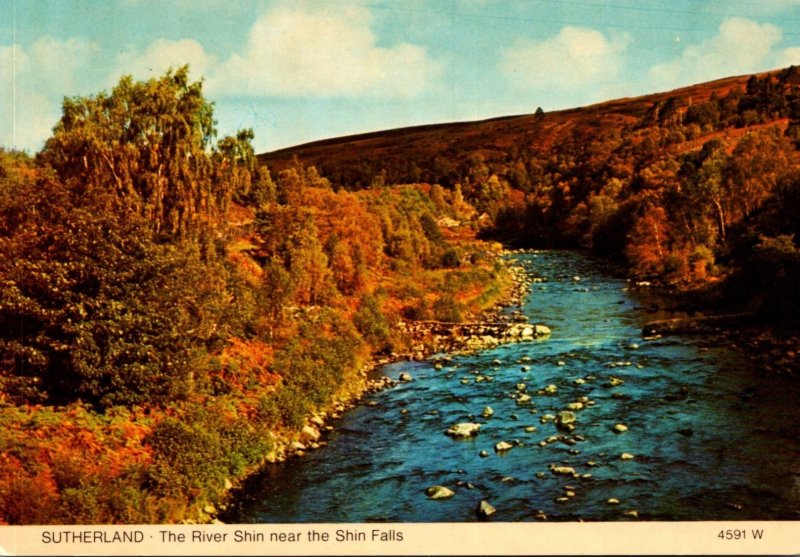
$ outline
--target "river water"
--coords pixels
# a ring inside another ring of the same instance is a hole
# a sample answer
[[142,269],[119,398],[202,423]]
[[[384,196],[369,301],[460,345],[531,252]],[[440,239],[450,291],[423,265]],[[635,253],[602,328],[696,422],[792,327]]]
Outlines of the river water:
[[[641,339],[641,325],[654,318],[646,292],[628,292],[626,281],[607,272],[598,262],[575,252],[549,251],[513,256],[533,275],[547,279],[535,284],[521,309],[531,322],[547,324],[553,331],[549,338],[503,346],[470,356],[455,356],[438,370],[433,361],[401,362],[385,366],[382,371],[395,379],[404,371],[414,379],[368,397],[362,405],[343,416],[327,439],[329,446],[271,468],[248,484],[227,522],[457,522],[477,520],[475,506],[484,499],[496,508],[495,521],[574,520],[713,520],[800,519],[800,391],[796,379],[765,373],[721,339],[675,336],[652,340]],[[542,423],[541,416],[566,410],[570,403],[588,399],[590,406],[574,411],[576,429],[569,434],[558,430],[553,422]],[[481,423],[479,434],[469,439],[453,439],[443,432],[460,421]],[[438,484],[455,491],[450,499],[427,499],[425,489]],[[572,467],[576,475],[554,474],[552,466]],[[498,453],[493,447],[504,440],[514,447]],[[550,385],[556,385],[556,394],[538,394]],[[524,391],[532,401],[519,403],[517,396]],[[491,418],[481,415],[487,405],[495,411]],[[612,429],[617,423],[629,428],[620,434]]]

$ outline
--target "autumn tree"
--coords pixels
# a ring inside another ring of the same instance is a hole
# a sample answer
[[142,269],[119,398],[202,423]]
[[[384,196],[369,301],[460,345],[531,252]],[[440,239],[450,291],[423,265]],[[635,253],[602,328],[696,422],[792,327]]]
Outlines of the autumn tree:
[[113,191],[117,202],[150,222],[154,232],[170,237],[186,236],[197,229],[198,219],[223,213],[231,192],[222,190],[211,180],[212,170],[209,150],[215,133],[211,105],[203,99],[201,83],[189,83],[187,66],[161,77],[144,82],[134,82],[130,76],[124,77],[110,94],[104,93],[84,98],[77,97],[64,99],[62,117],[41,154],[42,161],[52,166],[61,180],[75,190],[103,189]]
[[631,267],[635,274],[644,277],[661,275],[665,269],[665,260],[669,252],[668,238],[669,223],[666,212],[663,207],[655,204],[648,204],[636,221],[628,236],[626,252]]
[[3,285],[0,300],[0,373],[5,391],[23,400],[61,403],[79,399],[107,406],[117,404],[161,403],[189,393],[195,381],[193,359],[202,354],[225,334],[224,316],[227,310],[224,269],[202,261],[199,251],[153,241],[149,222],[139,215],[104,210],[114,201],[106,199],[111,193],[80,196],[80,204],[63,185],[53,179],[41,179],[28,187],[17,189],[16,204],[0,207],[4,229],[0,237],[0,279]]

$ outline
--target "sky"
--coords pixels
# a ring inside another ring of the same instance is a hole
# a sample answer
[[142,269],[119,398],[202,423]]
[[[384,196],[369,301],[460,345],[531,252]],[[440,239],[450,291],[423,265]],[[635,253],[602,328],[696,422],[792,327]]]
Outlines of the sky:
[[63,98],[108,92],[125,74],[144,81],[188,62],[192,80],[203,79],[203,94],[214,103],[219,137],[247,128],[254,129],[257,153],[325,138],[414,125],[471,120],[568,108],[612,99],[669,90],[683,85],[800,64],[800,0],[179,0],[0,0],[0,146],[33,152],[39,151],[59,118]]

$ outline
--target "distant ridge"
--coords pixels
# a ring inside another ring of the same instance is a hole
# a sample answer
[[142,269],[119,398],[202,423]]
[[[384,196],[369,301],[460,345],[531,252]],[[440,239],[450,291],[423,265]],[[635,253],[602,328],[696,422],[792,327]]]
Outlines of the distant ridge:
[[[389,157],[388,164],[397,154],[393,152],[403,146],[408,159],[431,159],[447,150],[451,155],[498,148],[504,150],[520,140],[531,141],[530,133],[541,117],[531,114],[507,115],[472,121],[429,124],[375,131],[318,140],[257,155],[260,161],[274,171],[283,170],[296,156],[303,164],[314,165],[330,174],[340,164],[350,167],[359,161],[369,163],[370,168],[377,165],[382,157]],[[740,75],[687,86],[673,90],[611,100],[589,105],[545,113],[547,126],[538,126],[543,134],[538,140],[545,149],[549,143],[557,140],[577,126],[588,125],[595,130],[607,127],[613,128],[643,117],[652,106],[673,97],[684,108],[694,103],[703,102],[715,95],[719,97],[725,96],[733,89],[742,89],[751,75]],[[780,70],[755,74],[762,77]]]

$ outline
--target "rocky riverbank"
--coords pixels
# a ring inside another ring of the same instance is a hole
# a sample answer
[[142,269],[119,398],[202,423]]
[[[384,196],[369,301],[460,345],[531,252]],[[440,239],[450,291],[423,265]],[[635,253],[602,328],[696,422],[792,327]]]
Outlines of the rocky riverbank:
[[[347,392],[335,395],[328,410],[314,413],[300,431],[277,436],[273,440],[274,449],[265,459],[270,463],[281,462],[293,456],[298,457],[308,452],[325,446],[324,434],[334,429],[331,423],[360,403],[364,396],[394,386],[396,382],[385,376],[374,377],[374,371],[379,367],[395,361],[408,360],[423,360],[435,354],[474,352],[494,347],[503,343],[528,341],[549,335],[551,330],[544,324],[529,324],[520,310],[506,311],[509,307],[520,306],[524,298],[530,291],[530,280],[524,268],[511,262],[506,258],[501,258],[513,283],[506,297],[493,307],[477,316],[477,320],[463,323],[454,323],[435,321],[416,321],[404,320],[397,323],[395,332],[410,339],[411,350],[401,353],[396,353],[370,361],[359,371],[357,384],[349,385]],[[525,250],[504,251],[499,256],[525,253]]]
[[[520,309],[509,311],[509,308],[521,306],[523,300],[530,292],[531,279],[523,267],[503,258],[506,269],[513,283],[506,298],[466,323],[434,321],[405,320],[398,323],[397,329],[411,340],[411,349],[403,354],[395,355],[394,360],[410,359],[423,360],[437,353],[470,353],[492,348],[504,343],[526,341],[550,335],[550,330],[545,324],[529,324]],[[525,250],[504,251],[499,255],[504,256],[526,253]]]
[[[299,431],[287,431],[273,434],[271,452],[265,456],[265,465],[280,463],[292,458],[297,458],[327,445],[326,435],[334,430],[334,424],[346,412],[356,407],[365,396],[396,385],[395,381],[385,376],[375,376],[376,369],[391,362],[405,360],[422,360],[440,353],[459,353],[474,352],[494,347],[503,343],[528,341],[551,334],[550,329],[543,324],[529,324],[519,310],[507,311],[512,307],[521,305],[524,298],[530,291],[531,280],[524,268],[509,260],[506,256],[525,253],[525,250],[503,251],[498,254],[511,280],[511,287],[500,302],[468,322],[460,323],[403,320],[396,324],[396,334],[408,338],[409,350],[374,359],[363,366],[357,374],[358,379],[350,383],[333,397],[327,409],[312,413]],[[210,504],[204,510],[205,516],[200,518],[206,522],[219,522],[217,508]],[[237,499],[232,483],[228,489],[229,493],[228,500]],[[217,506],[224,512],[230,503],[226,501]]]

